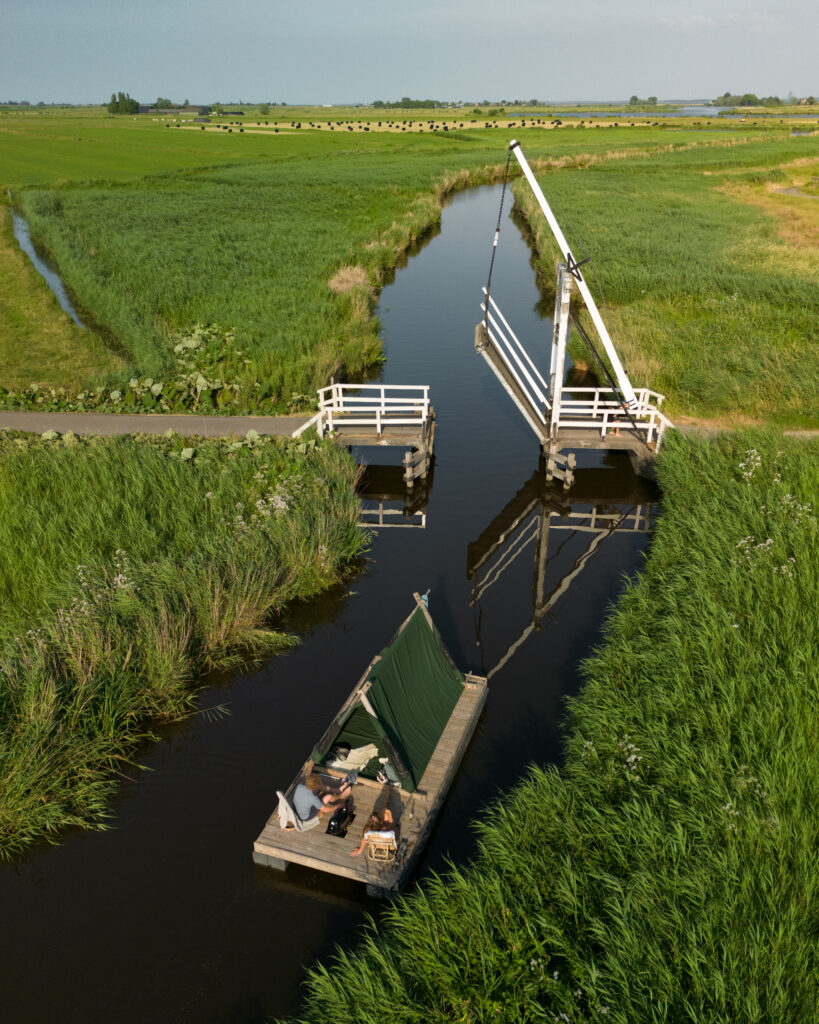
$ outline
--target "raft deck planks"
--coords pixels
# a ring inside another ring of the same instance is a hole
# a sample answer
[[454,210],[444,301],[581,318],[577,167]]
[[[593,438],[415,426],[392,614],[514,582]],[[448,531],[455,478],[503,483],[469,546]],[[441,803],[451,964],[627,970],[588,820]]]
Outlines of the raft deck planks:
[[[327,835],[325,821],[307,832],[281,830],[275,810],[254,844],[253,857],[257,863],[285,870],[288,863],[294,863],[366,883],[370,894],[388,896],[401,892],[427,839],[475,728],[487,696],[487,682],[483,677],[467,676],[464,690],[445,727],[415,794],[365,781],[353,788],[355,820],[344,839]],[[367,820],[375,807],[383,808],[386,799],[398,822],[397,841],[407,840],[406,852],[400,863],[382,865],[368,859],[366,850],[355,859],[349,853],[359,845]],[[298,782],[313,768],[312,761],[308,761]],[[400,813],[394,814],[400,800]]]

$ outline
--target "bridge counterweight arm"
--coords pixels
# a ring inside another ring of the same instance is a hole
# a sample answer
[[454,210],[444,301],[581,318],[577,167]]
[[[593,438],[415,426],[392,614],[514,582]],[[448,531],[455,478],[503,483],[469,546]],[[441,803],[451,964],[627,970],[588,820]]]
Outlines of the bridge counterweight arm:
[[629,407],[632,411],[639,406],[634,390],[618,356],[608,332],[578,264],[572,255],[567,241],[521,149],[519,142],[512,140],[509,148],[514,154],[527,180],[566,261],[567,267],[577,283],[602,343],[614,370],[618,385]]

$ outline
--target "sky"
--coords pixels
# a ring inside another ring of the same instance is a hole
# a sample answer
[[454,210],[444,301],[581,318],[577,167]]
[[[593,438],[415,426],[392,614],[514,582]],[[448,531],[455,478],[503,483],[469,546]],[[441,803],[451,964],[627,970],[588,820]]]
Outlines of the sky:
[[415,0],[411,3],[368,0],[283,2],[272,0],[4,0],[0,31],[0,101],[99,103],[121,90],[144,103],[164,96],[178,103],[283,102],[290,104],[345,104],[411,98],[449,100],[623,101],[634,95],[663,99],[710,99],[726,92],[787,96],[819,95],[819,4],[814,0],[778,0],[763,7],[732,0],[504,0]]

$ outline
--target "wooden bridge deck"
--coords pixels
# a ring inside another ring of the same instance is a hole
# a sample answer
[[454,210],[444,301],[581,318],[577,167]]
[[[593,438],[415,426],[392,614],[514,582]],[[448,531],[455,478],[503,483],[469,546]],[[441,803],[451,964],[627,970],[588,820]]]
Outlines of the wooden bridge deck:
[[[397,894],[403,888],[428,837],[476,726],[487,695],[487,683],[483,677],[468,676],[466,686],[442,734],[424,773],[416,793],[408,793],[393,786],[362,780],[353,789],[353,809],[355,818],[345,838],[327,835],[325,822],[305,832],[281,829],[275,810],[252,847],[254,862],[285,870],[288,863],[297,863],[318,870],[363,882],[371,894],[388,897]],[[350,854],[360,843],[368,818],[374,809],[381,810],[388,806],[397,824],[396,832],[399,846],[407,839],[404,855],[397,863],[382,864],[371,861],[365,851],[355,859]],[[303,781],[314,766],[309,759],[291,788]],[[344,772],[332,772],[322,768],[323,773],[343,777]]]
[[423,447],[429,443],[430,431],[428,425],[390,425],[389,420],[385,417],[380,435],[376,432],[375,425],[352,425],[344,423],[343,419],[336,420],[333,427],[333,433],[336,440],[344,445],[365,447],[370,446],[410,446]]

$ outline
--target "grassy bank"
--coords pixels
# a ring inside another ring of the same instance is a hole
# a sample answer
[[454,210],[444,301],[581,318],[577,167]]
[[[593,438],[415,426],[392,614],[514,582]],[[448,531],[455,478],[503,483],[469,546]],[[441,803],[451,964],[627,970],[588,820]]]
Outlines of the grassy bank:
[[312,974],[302,1021],[412,1022],[661,1021],[737,1022],[813,1020],[817,1012],[816,899],[817,713],[817,642],[814,613],[819,599],[819,539],[814,501],[819,489],[819,447],[769,433],[723,436],[711,444],[671,436],[660,463],[665,505],[643,576],[629,587],[608,625],[604,647],[586,664],[587,686],[570,708],[564,770],[536,770],[484,818],[477,864],[450,871],[387,912],[360,947]]
[[[130,355],[133,375],[165,380],[173,372],[174,344],[194,323],[219,324],[233,331],[240,363],[235,379],[247,400],[235,410],[285,409],[335,376],[359,380],[381,357],[378,323],[372,317],[377,287],[410,246],[435,228],[440,218],[440,197],[452,188],[499,178],[506,154],[484,137],[428,136],[408,140],[382,136],[349,142],[340,136],[301,136],[283,140],[271,159],[148,179],[140,183],[25,191],[20,200],[34,237],[53,254],[82,311],[89,311]],[[569,158],[580,146],[570,139],[558,148]],[[124,391],[121,381],[111,381],[109,390]],[[17,404],[20,396],[12,396],[4,404]]]
[[204,669],[228,668],[249,658],[268,655],[293,641],[275,630],[276,613],[291,599],[309,596],[330,585],[361,552],[366,536],[357,525],[358,507],[353,485],[354,462],[334,444],[299,444],[251,436],[240,442],[208,441],[171,437],[80,440],[72,436],[37,439],[0,433],[0,542],[5,553],[0,570],[0,857],[10,857],[38,838],[52,838],[68,825],[100,825],[116,782],[115,777],[154,722],[177,718],[193,710],[196,679]]
[[0,353],[2,357],[2,386],[9,390],[21,390],[35,383],[79,392],[86,381],[94,377],[116,374],[122,367],[122,360],[106,348],[98,338],[85,332],[60,310],[58,300],[42,278],[35,272],[14,238],[11,213],[7,207],[0,205],[0,278],[4,282],[0,294]]
[[[114,410],[127,396],[130,379],[168,385],[158,407],[189,408],[180,397],[169,397],[178,376],[174,348],[200,324],[218,325],[234,339],[227,367],[203,356],[190,372],[218,385],[232,384],[213,405],[224,412],[279,411],[304,403],[331,376],[359,379],[381,357],[377,322],[371,316],[380,282],[412,243],[436,228],[441,197],[452,189],[499,179],[510,133],[519,135],[533,164],[547,174],[547,193],[589,242],[612,312],[615,340],[636,380],[668,391],[674,412],[700,415],[709,408],[737,418],[767,415],[771,395],[785,389],[775,412],[784,422],[811,424],[817,415],[809,372],[793,372],[802,361],[812,369],[807,313],[814,301],[815,271],[804,243],[783,234],[775,212],[760,207],[746,190],[765,189],[742,176],[767,174],[813,153],[814,140],[734,124],[729,131],[705,127],[650,125],[534,129],[505,122],[502,130],[474,127],[422,134],[338,132],[309,128],[265,135],[166,130],[160,122],[81,119],[74,141],[43,117],[43,140],[22,117],[8,119],[9,155],[0,160],[0,179],[12,180],[37,242],[52,252],[81,310],[115,339],[132,364],[123,374],[61,395],[15,389],[1,395],[5,407],[69,408],[92,405]],[[46,188],[33,156],[46,142],[53,156]],[[551,280],[552,247],[543,245],[545,278]],[[106,160],[93,164],[104,136]],[[295,119],[296,111],[279,109],[274,117]]]
[[[819,160],[800,159],[784,140],[775,147],[763,141],[728,147],[693,146],[664,154],[661,159],[632,158],[546,173],[542,180],[548,199],[555,204],[576,258],[594,257],[587,274],[593,291],[608,304],[603,313],[620,354],[634,381],[669,395],[669,412],[743,422],[753,419],[797,427],[819,427],[819,351],[815,343],[815,312],[819,304],[819,212],[810,198],[775,192],[819,170]],[[553,289],[556,245],[527,185],[515,184],[516,198],[535,235],[541,280]],[[577,361],[595,365],[579,339],[571,349]]]

